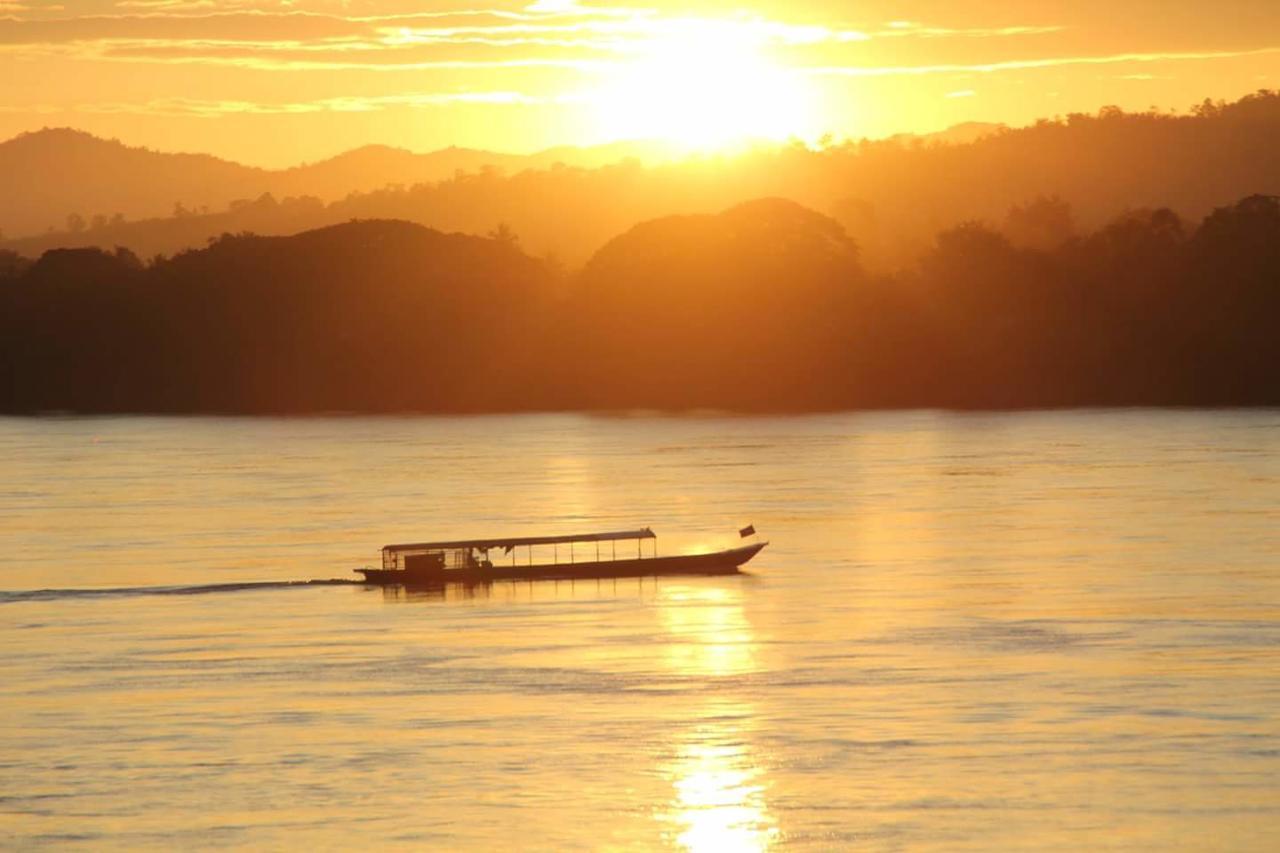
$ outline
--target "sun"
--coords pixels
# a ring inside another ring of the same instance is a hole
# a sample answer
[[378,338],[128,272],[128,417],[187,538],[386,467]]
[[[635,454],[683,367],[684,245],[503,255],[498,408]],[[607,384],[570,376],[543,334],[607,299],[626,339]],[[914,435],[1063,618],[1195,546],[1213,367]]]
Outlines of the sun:
[[591,94],[597,136],[603,139],[659,139],[690,150],[722,149],[756,140],[816,137],[816,112],[808,83],[799,73],[781,66],[768,55],[768,34],[742,21],[668,20],[631,48],[630,54],[607,73],[601,87]]

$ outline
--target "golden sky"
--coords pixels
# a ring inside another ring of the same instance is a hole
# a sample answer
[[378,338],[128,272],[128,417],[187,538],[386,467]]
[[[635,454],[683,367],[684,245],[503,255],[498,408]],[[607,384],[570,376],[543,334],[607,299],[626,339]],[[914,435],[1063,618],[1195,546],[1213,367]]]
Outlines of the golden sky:
[[372,142],[425,151],[453,144],[517,152],[625,138],[662,138],[692,147],[714,147],[754,138],[861,137],[936,130],[965,121],[1022,122],[1107,105],[1184,109],[1205,97],[1233,98],[1260,88],[1280,88],[1280,2],[1276,0],[1022,0],[860,0],[575,2],[571,0],[52,0],[0,0],[0,138],[44,126],[72,126],[160,149],[205,151],[256,165],[287,166]]

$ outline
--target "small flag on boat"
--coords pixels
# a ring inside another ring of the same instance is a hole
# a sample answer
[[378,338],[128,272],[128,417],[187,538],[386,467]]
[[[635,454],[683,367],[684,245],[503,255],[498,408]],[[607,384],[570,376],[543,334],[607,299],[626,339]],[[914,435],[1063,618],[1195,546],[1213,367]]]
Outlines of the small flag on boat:
[[740,537],[745,538],[753,535],[757,532],[752,524],[740,529]]

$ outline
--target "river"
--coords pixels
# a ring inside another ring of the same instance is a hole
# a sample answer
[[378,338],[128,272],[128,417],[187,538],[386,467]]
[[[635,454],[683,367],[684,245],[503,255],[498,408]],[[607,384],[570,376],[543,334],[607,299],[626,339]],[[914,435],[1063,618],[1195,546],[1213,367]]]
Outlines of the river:
[[[670,849],[1266,849],[1280,830],[1280,410],[1122,410],[969,414],[921,411],[768,418],[551,415],[463,418],[0,418],[0,842],[9,847],[157,848]],[[729,543],[751,522],[770,543],[742,577],[501,584],[439,595],[300,581],[351,578],[388,541],[654,527],[662,554]]]

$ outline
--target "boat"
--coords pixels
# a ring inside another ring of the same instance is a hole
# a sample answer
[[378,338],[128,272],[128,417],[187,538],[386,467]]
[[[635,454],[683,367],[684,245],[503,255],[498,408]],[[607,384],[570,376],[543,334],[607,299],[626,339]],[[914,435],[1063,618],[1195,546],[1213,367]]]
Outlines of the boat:
[[[557,580],[644,577],[667,575],[727,575],[740,573],[740,567],[761,551],[768,542],[756,542],[715,552],[658,556],[656,533],[647,527],[636,530],[556,536],[521,537],[393,544],[381,548],[381,567],[364,567],[353,570],[363,575],[366,583],[384,585],[436,585],[450,583],[474,584],[500,580]],[[754,536],[754,526],[739,531],[741,537]]]

